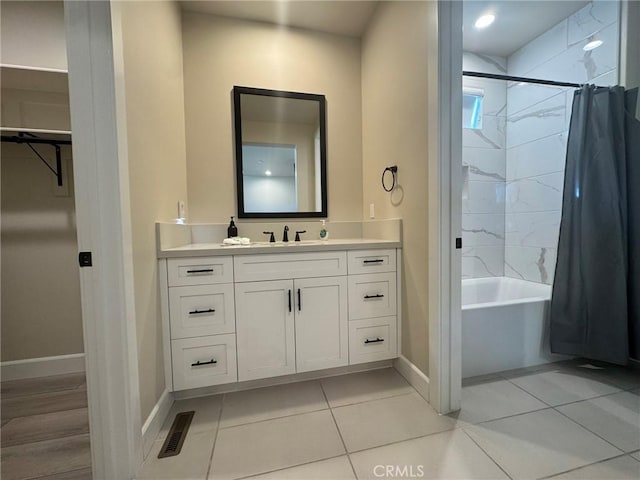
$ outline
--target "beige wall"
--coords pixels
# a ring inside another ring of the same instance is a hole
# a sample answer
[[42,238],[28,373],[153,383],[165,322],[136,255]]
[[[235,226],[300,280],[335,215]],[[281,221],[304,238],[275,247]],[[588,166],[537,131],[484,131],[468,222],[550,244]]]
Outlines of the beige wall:
[[187,199],[184,130],[184,112],[180,15],[177,5],[172,2],[121,2],[123,35],[129,171],[134,270],[135,303],[140,377],[141,417],[144,422],[165,388],[164,381],[161,316],[159,298],[154,222],[171,220],[177,216],[177,201]]
[[323,94],[327,97],[328,184],[329,218],[334,221],[360,219],[362,214],[361,80],[360,75],[360,43],[358,39],[294,29],[285,29],[263,23],[229,19],[197,13],[183,13],[184,74],[190,222],[224,222],[236,212],[235,178],[232,115],[232,89],[235,85]]
[[[8,361],[80,353],[84,352],[83,341],[74,200],[72,185],[68,196],[54,196],[56,178],[26,145],[2,143],[0,153],[1,159],[1,284],[2,306],[1,315],[2,361]],[[71,153],[69,147],[63,147],[64,170],[68,179],[74,179],[71,170]],[[36,147],[49,161],[55,159],[54,148],[45,145]]]
[[[430,65],[437,64],[437,57],[429,46],[433,44],[436,32],[429,30],[437,13],[435,2],[389,2],[379,5],[362,42],[363,160],[363,210],[368,213],[370,204],[375,203],[376,219],[403,218],[403,299],[402,351],[407,358],[428,375],[428,188],[428,166],[429,152],[428,132],[437,128],[428,121],[428,114],[434,107],[430,104],[427,92]],[[392,195],[382,190],[380,178],[385,166],[398,164],[398,188]]]
[[1,63],[5,64],[67,70],[63,1],[2,1],[0,5],[0,51]]

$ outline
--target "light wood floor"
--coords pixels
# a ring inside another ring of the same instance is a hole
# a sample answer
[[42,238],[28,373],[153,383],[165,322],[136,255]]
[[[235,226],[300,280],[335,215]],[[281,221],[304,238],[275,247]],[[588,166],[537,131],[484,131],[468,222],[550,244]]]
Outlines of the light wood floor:
[[91,462],[85,374],[81,373],[2,382],[1,387],[1,450],[0,461],[2,480],[24,480],[28,479],[51,480],[84,480],[91,479]]

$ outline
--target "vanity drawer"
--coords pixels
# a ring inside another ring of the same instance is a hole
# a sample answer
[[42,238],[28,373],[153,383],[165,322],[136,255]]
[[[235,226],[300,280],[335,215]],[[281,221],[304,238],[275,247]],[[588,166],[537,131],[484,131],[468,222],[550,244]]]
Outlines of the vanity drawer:
[[170,287],[177,286],[197,285],[227,283],[233,283],[233,263],[231,257],[191,257],[187,258],[172,258],[167,260],[168,276],[168,283]]
[[389,273],[381,273],[362,275],[352,275],[348,277],[349,319],[351,320],[396,315],[396,272]]
[[371,319],[366,319],[353,321],[349,322],[349,364],[355,364],[393,358],[397,356],[397,316],[390,316]]
[[231,333],[235,333],[235,312],[233,284],[221,284],[217,285],[208,285],[173,287],[169,288],[169,300],[171,331],[171,339],[177,339]]
[[366,274],[371,273],[396,272],[396,249],[391,249],[377,250],[356,250],[348,252],[348,274]]
[[176,340],[171,341],[172,350],[173,384],[175,390],[181,390],[209,386],[237,381],[236,348],[235,334],[228,334]]
[[234,267],[236,282],[291,279],[317,277],[338,276],[347,274],[347,256],[345,251],[329,251],[331,252],[297,253],[284,253],[264,255],[240,255],[234,257]]

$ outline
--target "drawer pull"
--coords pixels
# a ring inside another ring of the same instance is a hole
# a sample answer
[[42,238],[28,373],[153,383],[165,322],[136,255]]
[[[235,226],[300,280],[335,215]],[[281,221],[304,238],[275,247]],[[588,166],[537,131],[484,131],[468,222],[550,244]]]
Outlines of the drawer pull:
[[366,339],[364,342],[364,344],[378,343],[383,342],[384,342],[384,339],[377,337],[373,340]]
[[208,273],[213,273],[214,271],[213,267],[208,269],[201,269],[187,270],[186,274]]
[[366,264],[373,264],[382,263],[385,261],[382,259],[376,259],[372,260],[364,260],[363,263]]
[[197,309],[193,311],[187,312],[190,314],[188,315],[193,315],[207,313],[214,313],[215,311],[215,309],[210,308],[206,310],[199,310]]
[[375,295],[366,295],[365,294],[364,299],[383,298],[385,296],[381,294],[377,294]]
[[209,360],[211,361],[202,362],[198,361],[194,363],[191,364],[192,367],[202,366],[206,365],[217,364],[217,361],[214,359]]

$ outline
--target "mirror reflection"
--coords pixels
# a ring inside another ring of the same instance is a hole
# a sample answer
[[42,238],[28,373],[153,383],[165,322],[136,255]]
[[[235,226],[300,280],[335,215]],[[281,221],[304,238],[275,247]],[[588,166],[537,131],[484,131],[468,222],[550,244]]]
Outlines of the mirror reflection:
[[326,216],[325,103],[324,96],[318,95],[257,89],[246,87],[234,87],[234,97],[238,202],[238,216],[242,218],[289,217],[303,217]]

